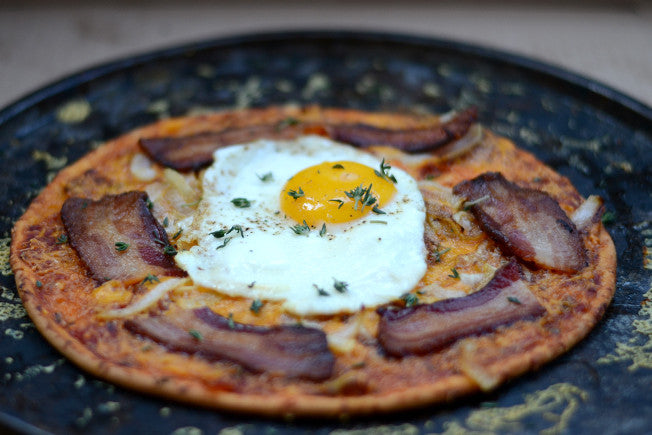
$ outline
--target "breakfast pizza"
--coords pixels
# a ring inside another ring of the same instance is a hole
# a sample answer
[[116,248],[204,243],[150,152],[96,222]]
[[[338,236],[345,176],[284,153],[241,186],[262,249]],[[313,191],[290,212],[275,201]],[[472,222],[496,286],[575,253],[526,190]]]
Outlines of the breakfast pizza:
[[101,378],[131,389],[204,406],[271,416],[345,416],[384,412],[449,401],[475,392],[488,391],[559,356],[584,337],[603,314],[615,291],[615,247],[600,220],[604,207],[599,196],[582,197],[567,180],[523,150],[479,125],[475,108],[438,116],[371,112],[332,108],[283,106],[167,119],[135,130],[101,146],[60,172],[32,203],[12,230],[11,261],[21,298],[34,323],[49,342],[79,366]]

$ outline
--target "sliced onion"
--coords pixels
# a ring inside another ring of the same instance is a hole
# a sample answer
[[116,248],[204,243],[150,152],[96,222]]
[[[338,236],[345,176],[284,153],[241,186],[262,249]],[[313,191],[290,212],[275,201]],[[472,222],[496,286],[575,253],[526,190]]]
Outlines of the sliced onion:
[[571,214],[571,219],[579,231],[586,228],[591,224],[598,221],[602,214],[602,208],[604,204],[602,198],[596,195],[591,195]]
[[475,124],[470,127],[468,131],[464,136],[457,140],[448,144],[437,151],[437,153],[442,161],[451,160],[469,151],[481,142],[483,135],[483,130],[480,124]]
[[150,289],[148,293],[137,301],[126,307],[119,309],[110,310],[98,314],[98,317],[105,319],[122,318],[136,314],[149,308],[161,299],[165,294],[188,281],[188,278],[171,278],[161,282]]
[[197,200],[197,195],[183,175],[176,171],[167,167],[164,171],[164,177],[166,181],[178,191],[181,196],[186,202],[191,203]]
[[141,153],[136,153],[133,157],[131,161],[130,168],[132,174],[138,179],[142,181],[151,181],[158,175],[154,167],[153,163],[148,157]]

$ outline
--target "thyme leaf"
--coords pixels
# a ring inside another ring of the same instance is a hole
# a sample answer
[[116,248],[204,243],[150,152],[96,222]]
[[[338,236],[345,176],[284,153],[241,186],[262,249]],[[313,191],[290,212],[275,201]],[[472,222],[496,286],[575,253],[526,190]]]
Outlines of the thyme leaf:
[[326,233],[327,231],[325,223],[324,222],[321,228],[319,233],[320,237],[323,237]]
[[289,196],[290,196],[296,200],[297,199],[304,196],[305,195],[301,187],[299,187],[298,190],[290,190],[287,192]]
[[159,282],[159,278],[155,275],[149,274],[143,279],[142,283],[144,284],[146,283]]
[[256,299],[251,303],[250,308],[250,309],[253,313],[258,314],[259,314],[261,307],[262,309],[263,303],[260,299]]
[[193,337],[194,339],[198,341],[202,341],[203,339],[203,335],[198,331],[194,329],[192,329],[188,331],[189,335]]
[[344,203],[344,201],[339,199],[331,199],[327,201],[331,202],[335,202],[339,203],[338,208],[339,209],[341,208]]
[[313,288],[314,286],[319,296],[329,296],[331,295],[327,292],[322,288],[321,288],[315,284],[313,284]]
[[68,237],[66,234],[62,234],[58,236],[56,240],[56,244],[64,244],[68,242]]
[[374,173],[381,178],[382,178],[395,184],[397,183],[397,181],[394,175],[389,174],[388,170],[392,169],[390,165],[385,163],[385,159],[383,158],[381,163],[380,166],[380,170],[374,170]]
[[307,236],[310,231],[310,227],[307,224],[305,220],[304,220],[302,225],[300,224],[290,227],[294,232],[295,234],[300,235],[305,235]]
[[452,273],[452,274],[447,275],[452,278],[459,279],[460,277],[459,273],[455,267],[451,269]]
[[273,176],[272,172],[267,172],[266,174],[260,175],[257,174],[257,176],[261,181],[266,183],[267,182],[273,181]]
[[405,305],[405,307],[411,307],[417,304],[418,302],[418,298],[415,294],[411,293],[405,293],[399,298],[404,301]]
[[333,287],[336,288],[334,289],[340,293],[345,293],[348,289],[348,283],[343,281],[340,281],[334,278],[333,277],[334,281]]
[[251,206],[251,201],[245,198],[239,197],[231,200],[232,204],[239,208],[247,208]]
[[522,302],[517,298],[512,296],[508,296],[507,299],[510,302],[515,304],[522,305]]
[[115,245],[116,250],[120,252],[127,250],[130,245],[128,243],[122,242],[116,242]]

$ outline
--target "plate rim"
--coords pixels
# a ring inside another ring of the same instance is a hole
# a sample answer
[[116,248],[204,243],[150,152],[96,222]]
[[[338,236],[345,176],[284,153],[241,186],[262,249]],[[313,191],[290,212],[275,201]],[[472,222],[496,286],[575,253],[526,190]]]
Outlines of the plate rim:
[[[356,41],[370,43],[384,42],[420,46],[432,49],[439,49],[517,68],[536,75],[571,85],[565,92],[570,93],[589,92],[580,97],[600,106],[619,119],[629,120],[633,115],[635,124],[641,121],[652,123],[652,108],[644,103],[599,81],[571,71],[561,66],[506,50],[490,47],[482,44],[465,42],[451,38],[435,37],[397,32],[338,30],[299,30],[290,30],[249,32],[197,40],[185,43],[147,50],[137,54],[122,56],[77,70],[43,85],[8,104],[0,110],[0,127],[15,117],[44,101],[115,72],[143,65],[158,60],[175,57],[190,52],[196,52],[228,46],[298,40],[303,42],[307,40]],[[647,128],[652,130],[652,125]]]

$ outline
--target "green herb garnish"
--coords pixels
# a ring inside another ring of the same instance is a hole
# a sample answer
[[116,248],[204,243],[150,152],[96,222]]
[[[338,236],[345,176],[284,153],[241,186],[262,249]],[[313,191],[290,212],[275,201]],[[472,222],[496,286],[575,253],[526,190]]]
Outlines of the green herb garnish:
[[320,237],[323,237],[326,233],[327,231],[325,223],[324,222],[319,232]]
[[143,279],[142,283],[144,284],[146,283],[159,282],[159,278],[155,275],[149,274]]
[[168,255],[173,256],[177,254],[177,250],[176,249],[173,245],[167,244],[164,248],[163,250],[164,254]]
[[170,238],[174,240],[178,238],[181,234],[183,230],[181,227],[180,229]]
[[614,223],[616,220],[616,216],[614,212],[610,211],[606,211],[603,215],[601,219],[602,223],[606,225]]
[[317,291],[319,296],[330,296],[330,294],[324,290],[325,289],[319,287],[315,284],[313,284],[313,285]]
[[238,197],[231,200],[232,204],[239,208],[247,208],[251,206],[251,201],[245,198]]
[[452,272],[453,273],[448,275],[449,277],[457,279],[461,277],[460,276],[456,268],[452,268],[451,270]]
[[339,203],[338,208],[339,209],[341,208],[344,203],[344,201],[339,199],[331,199],[327,201],[331,202],[335,202]]
[[189,335],[191,336],[195,339],[202,342],[203,338],[202,334],[198,331],[194,329],[192,329],[188,331]]
[[43,284],[42,283],[40,280],[37,280],[36,283],[36,287],[38,288],[42,287]]
[[262,176],[257,174],[257,177],[263,182],[269,182],[273,180],[273,176],[272,172],[269,172],[262,175]]
[[290,190],[287,192],[289,196],[290,196],[296,200],[297,199],[304,196],[304,193],[301,187],[300,188],[299,186],[298,191],[292,190]]
[[296,120],[298,119],[292,117],[288,117],[283,120],[280,121],[276,126],[277,131],[292,126],[299,124],[299,120]]
[[302,235],[306,235],[310,232],[310,228],[307,224],[305,220],[304,220],[302,225],[299,224],[294,226],[290,227],[294,232],[295,234]]
[[345,169],[343,165],[338,163],[338,164],[333,165],[332,168],[335,169]]
[[375,197],[371,196],[371,192],[372,184],[370,184],[368,188],[365,189],[363,185],[361,185],[349,191],[345,191],[345,194],[350,198],[354,200],[354,210],[358,211],[358,201],[362,206],[361,212],[365,208],[363,207],[373,205],[376,201]]
[[163,226],[166,227],[168,226],[169,222],[169,218],[166,216],[163,221]]
[[440,262],[443,255],[451,250],[451,248],[445,248],[441,250],[439,250],[440,246],[437,246],[437,250],[428,254],[432,257],[434,257],[435,262],[439,263]]
[[229,313],[228,320],[228,327],[231,329],[235,329],[235,325],[236,327],[233,317],[233,313]]
[[253,313],[258,314],[263,305],[262,301],[260,299],[256,299],[251,303],[250,308],[250,309]]
[[372,212],[376,214],[386,214],[386,212],[385,212],[380,209],[379,209],[377,205],[376,205],[372,208]]
[[66,234],[62,234],[58,236],[56,240],[56,244],[64,244],[68,242],[68,238]]
[[406,307],[411,307],[417,304],[418,302],[418,298],[415,294],[411,293],[406,293],[401,296],[400,299],[404,301]]
[[115,245],[116,250],[120,252],[127,250],[130,245],[128,243],[122,242],[116,242]]
[[334,281],[333,287],[336,288],[334,289],[340,293],[345,293],[348,289],[348,283],[343,281],[340,281],[334,278],[333,277]]
[[392,175],[387,172],[391,169],[391,166],[385,163],[384,157],[380,165],[380,171],[378,170],[374,170],[374,173],[378,176],[386,180],[396,184],[397,182],[396,178]]
[[151,210],[153,207],[153,203],[148,197],[146,200],[146,204],[147,208]]
[[522,302],[517,298],[512,296],[508,296],[507,299],[510,302],[515,304],[522,305]]
[[234,237],[228,237],[226,238],[225,238],[222,244],[215,249],[218,250],[225,247],[232,239]]

